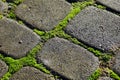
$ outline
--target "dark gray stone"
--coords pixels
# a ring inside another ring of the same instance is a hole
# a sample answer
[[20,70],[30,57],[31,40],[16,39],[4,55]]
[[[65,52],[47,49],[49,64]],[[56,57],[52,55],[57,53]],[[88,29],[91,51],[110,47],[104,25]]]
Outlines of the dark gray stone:
[[48,67],[54,71],[70,79],[71,80],[87,80],[88,77],[98,68],[99,64],[98,58],[94,56],[91,52],[89,52],[85,49],[66,40],[61,38],[56,38],[58,37],[51,39],[47,42],[45,44],[42,49],[37,55],[38,63],[42,62]]
[[120,75],[120,50],[118,51],[116,51],[115,60],[112,66],[112,69],[117,73]]
[[29,29],[25,26],[20,24],[13,20],[5,18],[1,18],[3,19],[0,19],[0,52],[4,53],[3,54],[11,56],[15,58],[20,58],[26,55],[28,51],[30,51],[34,46],[38,44],[40,40],[39,36],[38,36],[34,33],[33,32],[33,31]]
[[23,3],[18,6],[15,12],[16,12],[16,14],[19,18],[32,25],[32,26],[41,30],[50,30],[54,28],[61,20],[65,18],[65,16],[69,13],[71,6],[67,1],[63,0],[25,0]]
[[75,37],[79,40],[90,46],[100,49],[107,52],[107,51],[109,52],[110,51],[114,51],[120,47],[120,17],[116,15],[111,13],[104,10],[99,9],[92,6],[90,6],[88,7],[83,10],[72,20],[71,20],[65,29],[66,33],[67,33]]
[[14,74],[13,75],[10,79],[11,80],[54,80],[51,76],[44,73],[37,69],[33,67],[23,67],[23,68]]
[[116,11],[120,13],[120,0],[96,0],[97,2],[102,4]]
[[6,12],[7,12],[8,8],[8,7],[7,3],[5,3],[0,0],[0,14],[2,14]]
[[0,60],[0,80],[2,76],[8,71],[8,67],[5,62],[4,62]]
[[108,77],[101,77],[97,80],[115,80],[115,79]]

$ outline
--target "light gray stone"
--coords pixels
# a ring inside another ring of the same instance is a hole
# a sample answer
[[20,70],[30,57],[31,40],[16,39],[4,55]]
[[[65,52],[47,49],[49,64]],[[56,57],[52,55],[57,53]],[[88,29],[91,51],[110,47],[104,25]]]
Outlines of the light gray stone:
[[88,7],[83,10],[72,20],[71,20],[65,29],[66,33],[67,33],[75,37],[82,42],[88,45],[101,50],[104,51],[108,52],[110,51],[114,51],[120,47],[120,17],[116,15],[111,13],[104,10],[99,9],[92,6],[90,6]]
[[84,1],[88,1],[86,0],[66,0],[71,3],[79,1],[81,2]]
[[8,67],[5,62],[4,63],[1,59],[0,62],[0,80],[2,76],[8,71]]
[[0,0],[0,14],[6,13],[8,9],[8,7],[7,3],[5,3]]
[[98,58],[96,57],[90,52],[83,48],[68,41],[64,39],[60,38],[56,38],[58,37],[50,39],[48,42],[46,42],[42,49],[37,55],[37,57],[38,63],[43,62],[44,64],[45,65],[54,71],[67,78],[71,80],[87,80],[88,77],[98,68],[99,64]]
[[38,36],[31,30],[25,26],[20,24],[13,20],[5,18],[4,16],[1,20],[0,18],[0,52],[4,53],[3,54],[11,56],[15,58],[20,58],[26,55],[28,51],[29,51],[41,41],[39,40],[41,40],[39,36]]
[[115,79],[108,77],[101,77],[97,80],[115,80]]
[[37,69],[36,68],[27,66],[28,67],[24,67],[20,70],[14,74],[13,75],[10,79],[11,80],[54,80],[51,76],[44,73]]
[[112,66],[112,69],[117,73],[120,75],[120,50],[118,51],[116,51],[115,60]]
[[97,2],[102,4],[116,11],[120,13],[120,0],[96,0]]
[[54,28],[60,21],[66,17],[70,10],[71,6],[67,1],[63,0],[25,0],[24,2],[17,7],[16,11],[15,11],[17,16],[21,19],[33,26],[35,28],[37,28],[41,30],[50,30]]

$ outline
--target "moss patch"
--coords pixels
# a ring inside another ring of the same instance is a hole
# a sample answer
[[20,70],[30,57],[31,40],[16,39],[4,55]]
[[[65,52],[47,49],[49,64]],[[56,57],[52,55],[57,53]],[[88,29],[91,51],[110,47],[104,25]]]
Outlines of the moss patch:
[[97,80],[102,73],[102,71],[99,67],[88,79],[89,80]]

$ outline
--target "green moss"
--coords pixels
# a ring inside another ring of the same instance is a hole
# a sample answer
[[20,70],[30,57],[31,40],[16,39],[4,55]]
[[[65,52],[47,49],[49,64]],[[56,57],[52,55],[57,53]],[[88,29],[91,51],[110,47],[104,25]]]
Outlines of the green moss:
[[37,64],[35,57],[37,52],[41,49],[42,44],[41,43],[39,44],[32,49],[28,54],[27,56],[19,59],[14,59],[10,57],[4,57],[1,53],[0,55],[0,59],[1,59],[6,62],[6,63],[9,67],[9,69],[7,73],[5,74],[1,80],[9,80],[10,75],[14,74],[16,72],[22,68],[24,66],[30,66],[35,67],[46,73],[50,73],[50,71],[46,69],[43,65],[44,64]]
[[7,72],[2,78],[3,79],[0,79],[1,80],[9,80],[9,77],[13,76],[10,74],[12,73]]
[[4,18],[3,17],[3,15],[0,15],[0,19]]
[[97,80],[102,73],[102,71],[99,67],[88,79],[89,80]]
[[100,60],[101,60],[105,62],[109,61],[112,57],[112,55],[110,54],[101,54],[100,58],[99,56]]
[[6,2],[6,0],[1,0],[4,2]]
[[0,52],[0,59],[3,60],[4,58],[4,57]]
[[101,9],[105,10],[106,8],[106,7],[102,5],[94,4],[94,6],[100,9]]
[[[61,35],[61,33],[63,33],[62,30],[67,26],[68,22],[72,19],[83,9],[87,6],[92,5],[94,3],[93,0],[89,0],[89,1],[82,2],[72,3],[72,7],[73,5],[72,9],[66,17],[61,21],[59,23],[53,30],[46,32],[40,31],[35,29],[34,32],[36,32],[39,36],[40,34],[41,38],[45,40],[45,41],[53,37]],[[64,35],[65,34],[63,34],[63,35]]]
[[116,80],[120,80],[120,77],[115,73],[111,70],[109,70],[110,76],[112,78]]
[[17,5],[18,5],[24,1],[25,0],[14,0],[13,2]]
[[23,21],[19,20],[18,21],[19,24],[24,24]]

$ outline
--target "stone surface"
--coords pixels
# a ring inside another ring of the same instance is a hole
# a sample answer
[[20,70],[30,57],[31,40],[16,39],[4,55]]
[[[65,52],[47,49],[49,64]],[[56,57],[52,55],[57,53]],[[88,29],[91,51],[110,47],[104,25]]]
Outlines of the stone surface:
[[112,66],[112,69],[117,73],[120,75],[120,50],[118,51],[116,51],[115,60],[115,61]]
[[83,1],[87,1],[85,0],[66,0],[71,3],[79,1],[82,2]]
[[17,7],[16,11],[15,11],[17,16],[21,19],[28,23],[34,27],[39,29],[42,30],[50,30],[54,28],[59,22],[60,21],[65,18],[65,16],[69,13],[71,6],[67,1],[63,0],[25,0],[24,2]]
[[9,19],[8,19],[4,17],[5,18],[0,19],[0,52],[4,53],[3,54],[11,56],[15,58],[20,58],[26,55],[28,51],[29,51],[35,46],[39,43],[40,39],[39,36],[38,36],[34,33],[33,32],[33,31],[29,29],[25,26],[20,24],[13,20]]
[[6,63],[1,60],[0,61],[0,78],[7,72],[8,68],[6,64]]
[[66,77],[71,80],[87,80],[88,77],[98,68],[99,64],[98,58],[94,56],[91,52],[89,52],[85,49],[66,40],[61,38],[56,38],[58,37],[50,39],[48,42],[46,42],[42,49],[37,55],[37,57],[38,63],[42,62],[48,67],[54,71]]
[[39,70],[33,67],[23,67],[23,68],[14,74],[13,75],[10,79],[11,80],[55,80],[49,75],[45,74]]
[[102,4],[116,11],[120,13],[120,0],[96,0],[97,2]]
[[2,13],[7,12],[8,7],[7,3],[5,3],[0,0],[0,14],[4,14]]
[[108,77],[101,77],[97,80],[115,80],[115,79]]
[[90,46],[94,47],[107,52],[108,51],[114,51],[120,47],[120,17],[116,15],[111,13],[104,10],[99,9],[92,6],[90,6],[88,7],[83,10],[72,20],[71,20],[65,29],[66,33],[67,33],[75,37],[82,42],[89,45]]

